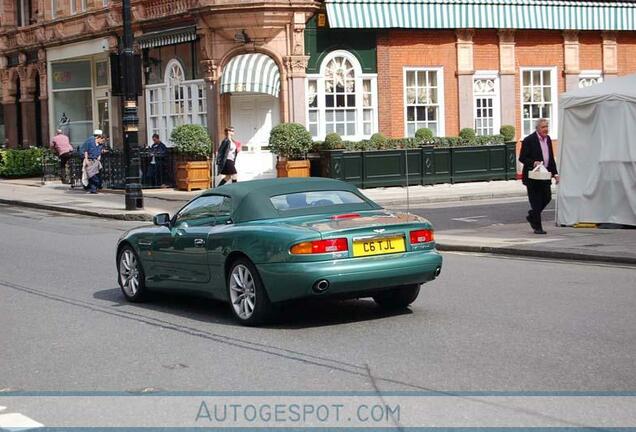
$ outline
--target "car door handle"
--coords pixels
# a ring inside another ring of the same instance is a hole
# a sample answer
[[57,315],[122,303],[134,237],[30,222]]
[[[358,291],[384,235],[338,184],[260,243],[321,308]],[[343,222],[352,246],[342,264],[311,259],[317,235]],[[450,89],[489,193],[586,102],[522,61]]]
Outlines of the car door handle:
[[195,239],[194,242],[195,247],[203,247],[205,244],[205,240],[203,239]]

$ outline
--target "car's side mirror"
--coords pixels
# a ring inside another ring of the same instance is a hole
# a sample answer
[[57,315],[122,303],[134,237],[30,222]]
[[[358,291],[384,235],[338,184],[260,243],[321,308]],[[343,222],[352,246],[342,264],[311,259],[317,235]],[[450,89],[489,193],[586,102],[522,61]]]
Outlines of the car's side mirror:
[[162,214],[158,214],[153,217],[153,222],[155,225],[162,226],[169,226],[171,221],[170,216],[168,213],[160,213]]

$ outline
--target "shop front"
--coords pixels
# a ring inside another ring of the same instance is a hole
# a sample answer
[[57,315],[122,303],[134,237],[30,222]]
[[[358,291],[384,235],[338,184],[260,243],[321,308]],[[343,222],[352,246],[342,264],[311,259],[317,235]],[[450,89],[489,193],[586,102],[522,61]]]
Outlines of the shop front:
[[108,52],[108,43],[106,39],[101,39],[61,47],[51,48],[47,50],[49,85],[49,130],[52,137],[57,129],[61,129],[69,138],[74,147],[81,145],[92,133],[94,129],[99,129],[109,137],[113,136],[112,117],[112,99],[110,95],[110,70]]

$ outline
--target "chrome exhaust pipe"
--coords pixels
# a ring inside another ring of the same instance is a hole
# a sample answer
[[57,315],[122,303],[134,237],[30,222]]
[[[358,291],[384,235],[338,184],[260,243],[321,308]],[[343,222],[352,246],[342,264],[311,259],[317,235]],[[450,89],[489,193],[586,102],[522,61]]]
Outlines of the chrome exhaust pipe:
[[323,280],[316,281],[313,286],[312,288],[314,292],[318,293],[322,293],[326,291],[329,287],[330,284],[328,280],[322,279]]

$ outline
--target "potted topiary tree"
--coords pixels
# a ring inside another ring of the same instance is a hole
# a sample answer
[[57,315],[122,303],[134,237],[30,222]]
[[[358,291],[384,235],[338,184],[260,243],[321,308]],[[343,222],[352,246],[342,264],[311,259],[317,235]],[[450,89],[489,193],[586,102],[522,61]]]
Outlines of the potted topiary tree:
[[193,189],[207,189],[211,186],[210,163],[211,141],[206,129],[200,125],[183,125],[176,128],[172,131],[170,140],[174,143],[176,152],[186,157],[187,161],[177,162],[176,173],[176,179],[177,189],[190,191]]
[[308,177],[310,174],[310,162],[306,157],[307,153],[311,148],[313,143],[311,135],[302,124],[294,123],[281,123],[273,128],[270,133],[269,144],[270,151],[277,156],[277,173],[278,177]]

